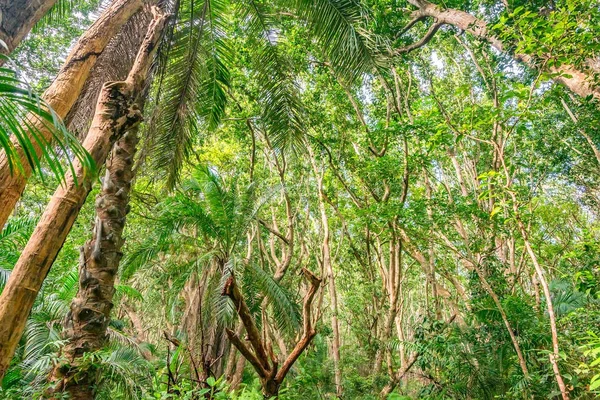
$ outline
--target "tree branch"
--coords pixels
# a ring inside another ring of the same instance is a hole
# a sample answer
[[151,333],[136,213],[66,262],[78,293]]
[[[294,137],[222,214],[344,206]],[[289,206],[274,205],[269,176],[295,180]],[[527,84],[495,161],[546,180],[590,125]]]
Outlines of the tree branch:
[[309,290],[304,299],[303,308],[304,335],[296,345],[280,369],[275,378],[278,383],[281,383],[295,362],[310,343],[316,334],[316,332],[312,324],[312,302],[320,286],[322,281],[306,268],[302,268],[302,272],[311,285]]
[[443,24],[436,21],[431,26],[424,36],[418,41],[404,47],[399,48],[394,51],[394,55],[404,54],[408,53],[421,47],[428,43]]
[[254,351],[264,370],[269,370],[268,357],[260,337],[260,333],[255,324],[249,309],[240,292],[235,280],[233,273],[232,273],[226,282],[223,289],[222,294],[228,296],[233,302],[245,328]]

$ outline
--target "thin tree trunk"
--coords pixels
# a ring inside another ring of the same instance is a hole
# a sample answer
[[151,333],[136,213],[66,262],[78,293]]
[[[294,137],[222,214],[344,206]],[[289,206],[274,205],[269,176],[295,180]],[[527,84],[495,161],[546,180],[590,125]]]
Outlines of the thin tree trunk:
[[477,265],[472,266],[479,278],[482,285],[488,294],[489,294],[497,308],[508,332],[512,343],[517,355],[520,367],[526,379],[529,379],[528,367],[527,369],[526,361],[522,352],[520,346],[513,329],[508,319],[508,317],[500,300],[490,285],[482,272]]
[[[0,39],[7,47],[0,46],[0,54],[8,55],[16,48],[33,27],[50,9],[55,4],[57,0],[23,0],[19,1],[11,0],[0,0]],[[0,58],[0,66],[4,61]]]
[[556,381],[562,396],[563,400],[569,400],[569,395],[568,390],[559,371],[558,361],[560,357],[559,352],[559,347],[556,320],[550,289],[543,270],[531,245],[528,238],[528,234],[525,226],[518,215],[517,205],[515,196],[511,193],[513,197],[514,211],[517,216],[516,218],[519,229],[524,241],[527,252],[531,259],[538,279],[543,291],[546,302],[547,310],[550,322],[553,351],[548,357],[552,366]]
[[[112,38],[129,19],[133,15],[142,7],[142,0],[117,0],[103,12],[99,18],[79,39],[56,78],[45,92],[42,97],[61,119],[65,117],[77,99],[97,59]],[[32,172],[23,149],[13,137],[13,144],[20,159],[23,171],[11,171],[5,152],[0,153],[0,230],[3,227],[19,199]],[[32,124],[48,145],[52,139],[52,131],[41,121],[32,119]],[[37,157],[41,157],[43,149],[32,136],[32,140]]]
[[331,309],[332,313],[331,320],[331,324],[333,333],[332,348],[332,353],[334,365],[334,370],[336,390],[336,396],[341,398],[342,394],[342,374],[340,366],[340,339],[338,315],[338,309],[337,292],[335,284],[335,277],[332,265],[330,249],[330,231],[328,218],[325,207],[325,194],[323,190],[323,177],[317,169],[314,158],[311,150],[311,160],[316,177],[319,195],[319,208],[321,217],[321,221],[323,233],[322,250],[322,259],[324,271],[328,278],[328,288],[331,304]]
[[[24,328],[27,318],[43,282],[91,189],[92,177],[85,174],[81,164],[75,163],[76,176],[67,175],[65,184],[57,189],[20,257],[0,297],[0,378],[4,376]],[[141,114],[134,101],[141,92],[165,21],[165,16],[155,19],[151,25],[134,64],[126,81],[106,83],[101,91],[92,125],[83,146],[91,155],[98,166],[103,164],[113,144],[141,120]],[[110,311],[110,300],[113,292],[106,287],[111,286],[114,278],[101,251],[101,246],[108,250],[120,243],[120,239],[110,243],[105,234],[118,228],[108,225],[115,222],[116,218],[123,218],[114,199],[103,198],[106,204],[96,204],[101,211],[100,219],[107,219],[104,223],[98,224],[94,239],[103,238],[84,248],[84,268],[80,282],[84,290],[96,291],[94,307],[102,305],[99,311],[81,304],[75,306],[74,328],[82,332],[89,329],[96,330],[106,323],[104,314]],[[109,179],[104,185],[103,191],[120,196],[114,189]],[[81,349],[75,345],[73,352],[79,357]]]

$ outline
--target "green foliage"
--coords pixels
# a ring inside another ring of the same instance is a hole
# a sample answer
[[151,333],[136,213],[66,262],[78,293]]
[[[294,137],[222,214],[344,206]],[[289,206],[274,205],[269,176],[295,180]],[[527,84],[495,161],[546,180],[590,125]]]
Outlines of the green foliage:
[[[598,9],[592,1],[448,1],[438,7],[456,7],[486,20],[506,51],[502,53],[446,24],[427,45],[400,57],[391,56],[397,44],[415,43],[435,21],[418,19],[414,30],[403,32],[416,2],[323,0],[263,1],[185,0],[163,3],[174,14],[161,48],[153,84],[148,93],[146,124],[130,202],[121,267],[116,282],[107,347],[81,358],[80,370],[94,373],[98,399],[262,399],[262,382],[249,362],[241,369],[241,355],[229,343],[224,328],[231,328],[250,347],[232,302],[222,294],[223,284],[233,272],[271,358],[280,367],[304,333],[302,302],[307,288],[298,271],[306,267],[324,280],[313,302],[312,322],[317,334],[298,358],[280,387],[281,400],[336,398],[336,367],[341,368],[343,399],[492,399],[557,398],[560,394],[549,356],[553,351],[549,304],[554,310],[559,351],[558,367],[571,399],[588,399],[599,394],[600,264],[598,129],[600,114],[595,103],[572,96],[539,71],[570,64],[587,73],[594,85],[594,60],[598,54]],[[61,360],[62,321],[84,277],[77,276],[78,249],[89,237],[95,204],[87,201],[35,304],[17,352],[3,381],[2,398],[35,398],[45,392],[49,368]],[[95,1],[61,2],[17,56],[36,77],[35,87],[45,87],[69,41],[93,16]],[[32,180],[15,214],[0,234],[0,286],[4,285],[58,179]],[[32,106],[38,101],[11,71],[19,95]],[[340,364],[331,351],[339,329]],[[525,69],[513,55],[532,57]],[[539,269],[549,287],[549,299],[544,295]],[[527,372],[523,371],[516,348],[522,353]],[[332,275],[327,272],[326,254],[331,258]],[[394,376],[407,368],[400,382]]]
[[[87,168],[88,172],[93,172],[93,161],[89,155],[71,134],[66,129],[60,119],[48,105],[34,93],[29,85],[18,77],[13,68],[2,66],[0,70],[0,148],[4,151],[11,173],[16,173],[23,170],[24,166],[21,161],[21,156],[18,149],[22,150],[27,166],[37,173],[42,175],[43,169],[42,158],[46,159],[46,167],[50,169],[56,178],[62,180],[66,171],[61,158],[66,158],[67,168],[71,167],[72,155]],[[57,148],[48,145],[48,141],[44,137],[42,130],[49,130]],[[41,158],[36,155],[36,148],[42,148]],[[6,56],[2,56],[2,61],[11,61]],[[67,153],[67,157],[60,156]]]

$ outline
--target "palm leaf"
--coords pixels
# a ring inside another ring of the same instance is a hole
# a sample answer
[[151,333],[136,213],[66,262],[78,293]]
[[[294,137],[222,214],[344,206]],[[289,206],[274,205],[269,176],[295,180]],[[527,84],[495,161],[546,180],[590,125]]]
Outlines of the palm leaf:
[[241,15],[240,20],[246,22],[246,32],[249,42],[252,71],[258,86],[258,102],[261,107],[261,113],[260,118],[261,126],[271,139],[275,148],[282,149],[291,147],[296,148],[301,145],[306,129],[304,123],[305,119],[305,110],[300,100],[298,83],[295,78],[293,64],[290,60],[278,47],[278,42],[280,30],[265,4],[258,1],[242,2],[239,8]]
[[159,172],[158,178],[166,178],[166,186],[171,189],[178,181],[180,172],[184,162],[188,157],[192,147],[202,129],[215,129],[224,114],[227,100],[225,88],[229,86],[229,73],[227,66],[231,58],[231,54],[224,28],[229,4],[227,0],[206,0],[201,2],[188,1],[182,2],[178,11],[178,21],[174,29],[166,66],[159,87],[159,100],[150,130],[151,139],[152,168]]
[[[42,174],[42,158],[47,160],[47,166],[59,181],[63,181],[65,170],[61,160],[66,159],[68,167],[72,168],[73,156],[78,159],[88,171],[93,170],[94,164],[91,157],[76,139],[67,131],[62,122],[47,103],[34,94],[25,81],[17,79],[15,70],[5,67],[0,67],[0,147],[4,150],[11,173],[17,170],[23,170],[20,154],[20,150],[28,165],[35,173]],[[51,146],[41,133],[41,129],[49,129],[55,144]],[[42,157],[38,157],[36,153],[36,148],[42,149]],[[9,59],[4,56],[0,55],[4,59]]]
[[272,274],[264,270],[253,263],[247,263],[245,270],[246,274],[252,283],[252,287],[256,287],[268,299],[271,306],[273,307],[275,320],[279,330],[290,332],[297,332],[301,325],[301,319],[300,308],[297,303],[293,301],[291,293],[285,288],[273,279]]
[[365,22],[367,15],[357,2],[353,0],[295,0],[295,8],[300,17],[308,22],[310,31],[317,40],[330,63],[337,75],[348,83],[352,83],[361,75],[372,70],[381,62],[373,49],[372,38],[366,35]]

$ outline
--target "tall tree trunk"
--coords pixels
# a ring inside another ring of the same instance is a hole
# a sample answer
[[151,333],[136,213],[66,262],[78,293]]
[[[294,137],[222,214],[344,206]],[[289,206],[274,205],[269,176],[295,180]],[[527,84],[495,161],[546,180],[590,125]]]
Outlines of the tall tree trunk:
[[[68,175],[65,184],[56,190],[18,261],[0,297],[0,378],[4,376],[24,328],[27,318],[43,282],[52,264],[63,244],[91,188],[92,177],[86,173],[78,162],[74,167],[77,176]],[[154,18],[127,80],[120,82],[111,82],[104,85],[99,97],[93,122],[83,146],[98,165],[103,165],[113,144],[141,120],[141,114],[135,102],[143,87],[166,17]],[[80,308],[76,306],[78,320],[75,328],[82,332],[104,323],[104,313],[110,311],[109,303],[113,293],[106,289],[106,283],[114,279],[107,267],[107,260],[103,260],[100,250],[102,245],[107,250],[121,241],[112,243],[104,234],[119,228],[110,225],[115,222],[115,218],[122,218],[120,211],[109,205],[105,210],[102,204],[96,204],[102,212],[99,218],[106,218],[105,222],[98,225],[95,234],[96,241],[89,255],[84,246],[84,263],[86,268],[80,282],[85,290],[95,291],[95,306],[104,305],[100,310],[94,310],[82,304]],[[112,182],[106,181],[103,191],[111,191]],[[115,199],[106,199],[102,200],[116,206]],[[83,343],[87,340],[85,336],[79,344]],[[123,194],[114,192],[115,197]],[[80,352],[76,346],[74,352]]]
[[[7,47],[0,46],[0,54],[10,54],[20,43],[33,27],[50,9],[55,4],[57,0],[23,0],[19,1],[11,0],[0,0],[0,38]],[[0,59],[0,66],[4,61]]]
[[514,210],[518,227],[521,234],[528,254],[534,266],[538,279],[543,291],[546,303],[550,324],[553,350],[549,357],[550,362],[552,366],[556,381],[560,391],[563,400],[570,400],[569,392],[565,384],[559,369],[558,362],[560,358],[558,336],[555,313],[550,290],[544,272],[530,243],[528,233],[518,213],[518,208],[515,195],[511,192]]
[[[42,97],[61,119],[65,117],[77,99],[97,59],[112,38],[129,19],[133,15],[142,7],[142,0],[117,0],[106,9],[95,23],[82,35],[69,55],[57,77],[45,92]],[[13,144],[23,166],[22,171],[11,171],[5,152],[0,153],[0,228],[1,230],[19,199],[32,172],[23,149],[13,137]],[[32,119],[32,124],[48,144],[52,141],[52,132],[43,122]],[[31,138],[38,158],[42,155],[43,149],[32,136]]]
[[61,365],[54,372],[52,379],[60,381],[60,390],[69,394],[71,399],[93,399],[94,371],[80,368],[77,363],[83,354],[101,349],[106,343],[106,332],[110,319],[110,313],[113,307],[112,299],[115,291],[114,283],[122,253],[121,248],[124,241],[122,235],[126,216],[129,211],[128,201],[131,183],[133,158],[138,140],[137,127],[127,132],[115,145],[108,161],[101,191],[96,200],[96,218],[91,239],[81,249],[79,265],[79,288],[76,296],[72,301],[64,323],[64,338],[69,341],[62,349],[62,355],[69,361],[69,365]]
[[330,248],[330,231],[328,218],[325,207],[325,194],[323,188],[323,175],[318,171],[312,150],[309,149],[311,156],[311,160],[317,181],[319,200],[319,206],[323,236],[322,246],[321,248],[324,271],[328,278],[328,289],[330,298],[332,315],[331,318],[331,324],[333,333],[332,348],[332,353],[334,365],[334,371],[336,390],[336,396],[341,398],[342,394],[342,375],[340,365],[340,339],[338,315],[338,305],[337,292],[335,284],[335,276],[333,271]]

